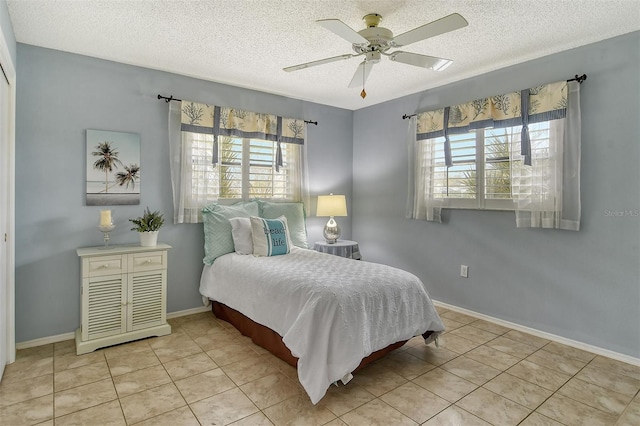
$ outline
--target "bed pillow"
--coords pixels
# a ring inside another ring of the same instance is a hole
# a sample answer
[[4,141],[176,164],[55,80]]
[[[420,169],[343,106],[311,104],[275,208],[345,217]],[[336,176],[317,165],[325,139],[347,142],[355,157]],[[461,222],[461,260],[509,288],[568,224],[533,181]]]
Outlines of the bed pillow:
[[235,252],[242,255],[248,255],[253,253],[252,231],[250,218],[246,217],[236,217],[228,220],[230,221],[232,229],[232,236]]
[[288,254],[292,244],[289,234],[289,230],[286,217],[282,216],[276,219],[267,219],[253,216],[250,218],[252,231],[253,253],[256,256],[274,256]]
[[242,202],[231,205],[221,205],[216,203],[212,203],[204,207],[202,211],[204,229],[205,245],[204,250],[206,254],[202,261],[206,264],[211,265],[216,258],[225,254],[234,252],[234,245],[232,235],[232,227],[229,219],[236,217],[249,217],[258,215],[259,209],[258,204],[254,201],[249,202]]
[[290,237],[293,244],[298,247],[304,248],[308,248],[306,224],[306,215],[304,205],[300,203],[282,202],[284,203],[257,200],[260,208],[260,217],[270,219],[274,219],[282,216],[286,217],[289,227]]

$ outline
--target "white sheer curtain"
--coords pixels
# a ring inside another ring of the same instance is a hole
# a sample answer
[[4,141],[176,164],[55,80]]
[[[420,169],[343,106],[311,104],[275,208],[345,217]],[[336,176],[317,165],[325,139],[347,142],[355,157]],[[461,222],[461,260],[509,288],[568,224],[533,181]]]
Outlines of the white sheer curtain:
[[580,199],[581,121],[579,92],[580,84],[574,81],[568,83],[567,118],[549,121],[549,130],[548,149],[536,149],[536,142],[532,139],[532,166],[514,167],[512,173],[512,187],[513,197],[516,207],[516,225],[520,228],[551,228],[579,231],[581,210]]
[[213,146],[213,135],[181,131],[181,104],[177,102],[171,102],[169,112],[170,164],[174,206],[174,223],[197,223],[202,221],[201,210],[207,204],[217,200],[216,190],[219,186],[218,177],[218,167],[207,173],[194,171],[194,161],[200,161],[204,167],[212,163],[211,150],[206,148]]
[[292,167],[290,183],[293,187],[292,192],[296,195],[295,202],[302,202],[308,215],[311,209],[307,159],[307,146],[306,142],[307,138],[307,133],[305,128],[304,136],[305,144],[289,144],[286,151],[291,155],[295,163],[295,167]]
[[442,200],[434,199],[433,188],[433,182],[435,158],[435,144],[433,139],[425,140],[418,142],[416,138],[417,132],[417,120],[415,116],[410,118],[407,136],[408,152],[409,176],[407,200],[406,217],[412,219],[419,219],[441,223]]

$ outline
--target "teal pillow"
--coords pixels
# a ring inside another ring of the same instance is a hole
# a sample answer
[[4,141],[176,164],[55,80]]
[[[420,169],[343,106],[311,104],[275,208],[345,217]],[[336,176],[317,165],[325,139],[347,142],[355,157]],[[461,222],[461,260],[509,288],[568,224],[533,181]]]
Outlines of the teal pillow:
[[212,203],[204,207],[202,212],[204,228],[205,246],[204,245],[205,255],[202,261],[206,264],[211,265],[216,258],[228,253],[234,252],[234,246],[232,234],[232,227],[229,219],[236,217],[246,217],[257,216],[259,212],[258,204],[254,201],[242,202],[231,205],[221,205],[216,203]]
[[258,200],[260,208],[260,217],[268,219],[274,219],[282,216],[286,217],[288,223],[291,241],[295,246],[303,248],[308,248],[306,224],[306,215],[304,205],[300,203],[283,202],[283,203]]
[[256,256],[275,256],[289,254],[291,242],[290,240],[286,217],[282,216],[277,219],[267,219],[253,216],[250,218],[251,224],[253,246],[253,254]]

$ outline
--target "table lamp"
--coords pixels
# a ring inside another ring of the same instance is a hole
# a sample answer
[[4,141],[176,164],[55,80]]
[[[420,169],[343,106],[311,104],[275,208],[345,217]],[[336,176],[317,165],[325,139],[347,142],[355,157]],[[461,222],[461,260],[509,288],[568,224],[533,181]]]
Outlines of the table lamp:
[[316,216],[329,216],[330,218],[323,230],[323,235],[328,244],[334,244],[340,236],[340,228],[334,218],[336,216],[347,216],[346,197],[343,195],[333,195],[332,193],[329,195],[322,195],[318,196]]

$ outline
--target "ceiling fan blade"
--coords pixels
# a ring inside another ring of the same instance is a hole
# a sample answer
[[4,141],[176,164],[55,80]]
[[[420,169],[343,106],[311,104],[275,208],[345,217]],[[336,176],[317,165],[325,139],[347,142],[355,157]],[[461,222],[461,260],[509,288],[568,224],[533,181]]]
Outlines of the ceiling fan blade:
[[435,36],[462,28],[468,25],[468,22],[460,15],[455,13],[416,28],[394,37],[392,44],[396,47],[404,46]]
[[284,71],[289,72],[295,71],[315,66],[342,60],[348,59],[358,55],[348,54],[323,59],[314,61],[283,68]]
[[330,31],[349,42],[353,44],[359,44],[368,45],[369,41],[357,32],[350,27],[345,24],[341,21],[337,19],[327,19],[315,21],[320,25],[326,29]]
[[388,55],[390,60],[433,70],[437,71],[441,71],[451,65],[453,61],[452,60],[413,53],[400,51],[396,51]]
[[374,62],[364,61],[359,64],[356,70],[348,87],[350,88],[357,87],[363,87],[369,75],[374,64]]

